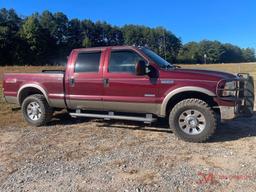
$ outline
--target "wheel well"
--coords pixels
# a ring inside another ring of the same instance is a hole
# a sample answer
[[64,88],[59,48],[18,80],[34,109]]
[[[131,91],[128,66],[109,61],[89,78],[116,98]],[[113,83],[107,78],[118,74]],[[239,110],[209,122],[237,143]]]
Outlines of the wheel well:
[[23,89],[22,89],[19,95],[19,104],[21,105],[25,99],[26,98],[31,95],[37,94],[41,94],[44,95],[39,89],[32,87],[27,87]]
[[218,114],[220,114],[220,112],[219,108],[212,108],[219,105],[214,101],[213,97],[201,92],[191,91],[185,91],[187,92],[182,92],[175,95],[168,101],[166,108],[166,115],[169,115],[170,112],[175,105],[181,101],[187,99],[191,98],[195,98],[200,99],[204,101]]

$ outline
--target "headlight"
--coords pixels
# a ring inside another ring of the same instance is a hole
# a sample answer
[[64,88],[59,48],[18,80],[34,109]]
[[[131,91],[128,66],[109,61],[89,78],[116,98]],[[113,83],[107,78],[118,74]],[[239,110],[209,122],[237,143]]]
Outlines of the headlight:
[[237,81],[229,81],[225,83],[224,89],[222,93],[222,96],[227,97],[232,97],[236,96]]

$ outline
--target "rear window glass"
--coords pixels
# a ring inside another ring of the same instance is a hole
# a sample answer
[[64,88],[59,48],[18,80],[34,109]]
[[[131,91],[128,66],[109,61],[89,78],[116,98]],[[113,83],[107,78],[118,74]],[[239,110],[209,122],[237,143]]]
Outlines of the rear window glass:
[[89,53],[79,53],[77,59],[75,66],[75,72],[80,73],[93,72],[97,72],[99,71],[99,67],[100,63],[101,52],[93,52]]

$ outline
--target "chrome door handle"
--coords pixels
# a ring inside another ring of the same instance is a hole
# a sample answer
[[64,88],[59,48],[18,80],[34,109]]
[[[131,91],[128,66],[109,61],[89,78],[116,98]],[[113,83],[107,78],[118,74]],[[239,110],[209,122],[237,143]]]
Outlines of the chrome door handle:
[[109,79],[107,78],[103,78],[103,83],[104,87],[109,87]]
[[72,77],[69,79],[69,83],[71,87],[74,87],[75,85],[75,81],[74,77]]

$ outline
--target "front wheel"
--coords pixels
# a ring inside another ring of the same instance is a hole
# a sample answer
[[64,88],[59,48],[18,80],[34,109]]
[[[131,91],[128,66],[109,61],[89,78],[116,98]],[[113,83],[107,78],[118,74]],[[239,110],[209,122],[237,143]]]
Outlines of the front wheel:
[[170,113],[169,118],[169,122],[170,128],[172,128],[176,136],[181,139],[186,141],[193,142],[202,142],[207,140],[215,131],[217,127],[217,119],[215,114],[213,110],[209,107],[207,103],[199,99],[186,99],[176,104]]
[[53,112],[52,108],[49,106],[44,96],[40,94],[36,94],[28,97],[23,101],[22,106],[22,110],[24,118],[27,122],[33,125],[37,126],[41,126],[47,124],[51,119]]

